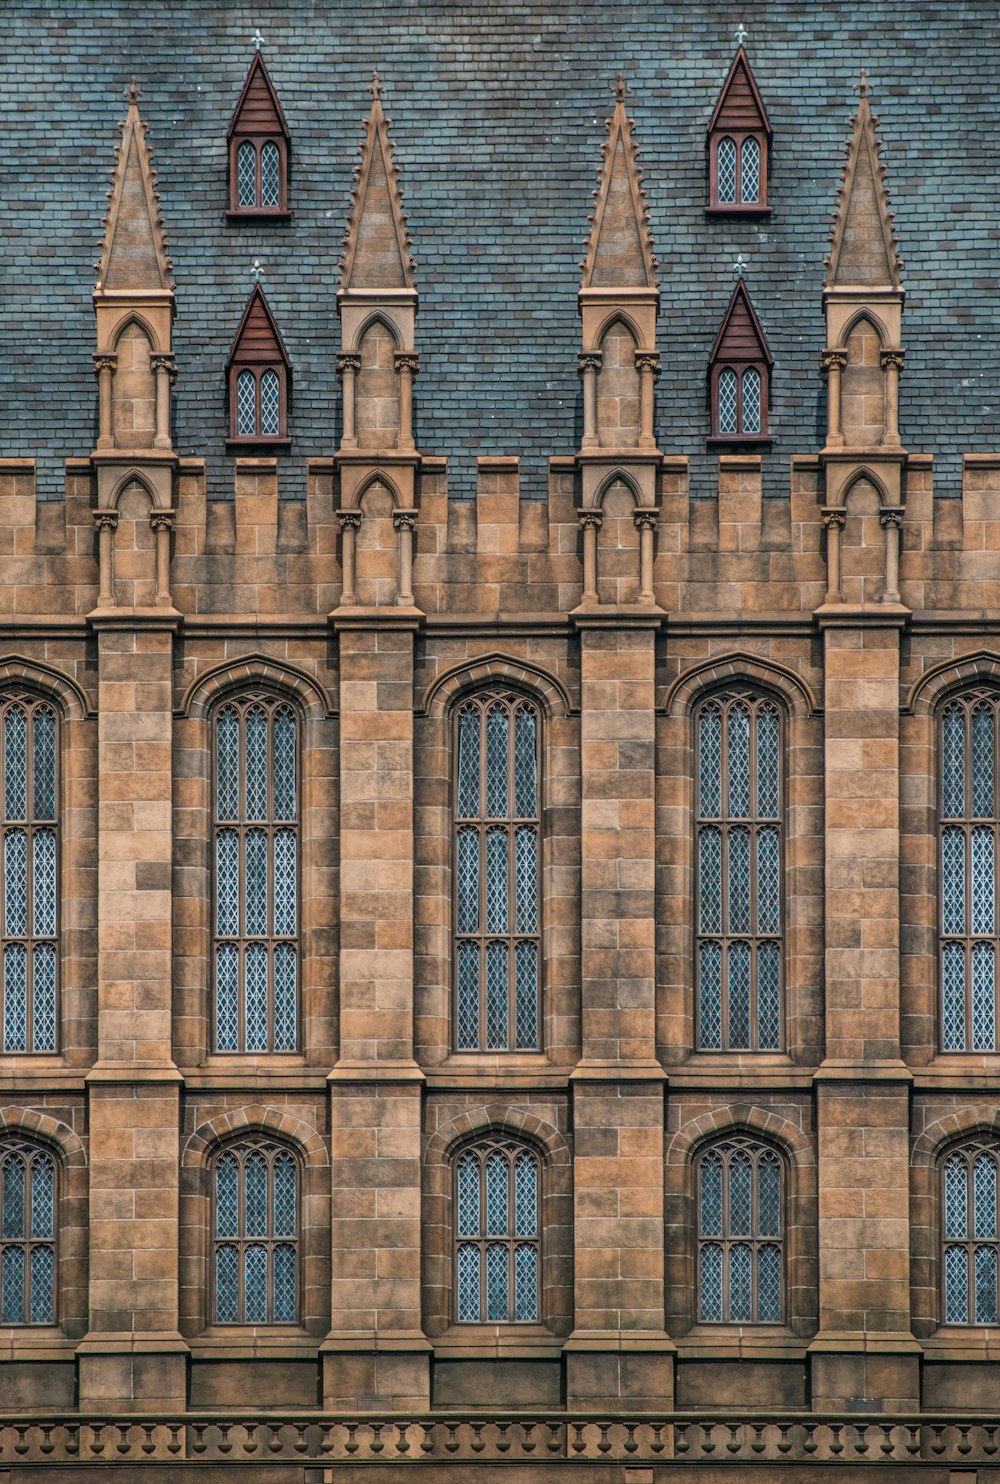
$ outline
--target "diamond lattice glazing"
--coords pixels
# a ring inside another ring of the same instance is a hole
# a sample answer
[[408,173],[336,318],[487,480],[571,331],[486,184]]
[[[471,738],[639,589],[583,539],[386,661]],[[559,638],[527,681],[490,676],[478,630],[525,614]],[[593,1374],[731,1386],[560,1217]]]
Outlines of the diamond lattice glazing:
[[960,828],[950,827],[944,830],[942,837],[942,871],[941,878],[943,930],[945,934],[963,935],[966,930],[965,881],[965,834]]
[[458,986],[457,1009],[457,1046],[459,1050],[475,1050],[479,1044],[479,974],[480,952],[477,944],[461,943],[457,952],[457,976]]
[[239,1317],[239,1273],[238,1250],[234,1245],[226,1244],[216,1248],[215,1261],[215,1313],[216,1321],[222,1323],[236,1323]]
[[506,708],[499,704],[491,708],[487,716],[486,811],[488,817],[504,819],[508,818],[508,746],[509,720]]
[[20,1247],[9,1246],[4,1248],[0,1260],[0,1286],[2,1286],[2,1301],[0,1301],[0,1319],[5,1324],[17,1324],[23,1322],[25,1302],[24,1250]]
[[458,727],[458,763],[457,816],[464,819],[473,818],[478,815],[480,806],[480,715],[478,709],[470,707],[460,713]]
[[722,1032],[721,950],[719,943],[701,943],[699,950],[699,1043],[702,1050],[721,1050]]
[[954,705],[945,709],[942,725],[942,812],[945,818],[963,819],[965,812],[965,716],[961,707]]
[[255,437],[257,432],[256,413],[256,382],[253,372],[244,368],[237,377],[237,435],[244,437]]
[[4,953],[4,1050],[14,1052],[27,1050],[27,961],[25,947],[19,943],[7,944]]
[[776,1155],[767,1151],[758,1159],[758,1232],[761,1237],[779,1237],[781,1233],[781,1192],[780,1163]]
[[251,1051],[267,1051],[268,1029],[268,994],[267,949],[262,945],[251,945],[246,949],[244,962],[245,994],[246,1050]]
[[721,817],[721,790],[722,724],[721,713],[717,707],[711,705],[702,711],[699,720],[699,807],[702,817],[711,818]]
[[701,1249],[699,1257],[699,1316],[704,1322],[720,1322],[723,1318],[723,1248],[717,1244],[706,1244]]
[[523,706],[516,712],[515,723],[515,816],[524,819],[535,818],[537,810],[536,718],[532,711]]
[[508,1246],[500,1243],[489,1243],[486,1249],[486,1319],[492,1321],[505,1321],[509,1319],[508,1274]]
[[56,816],[56,767],[55,722],[54,714],[46,707],[40,707],[34,711],[33,724],[33,801],[34,817],[38,820],[54,820]]
[[508,837],[505,829],[490,829],[486,837],[486,878],[485,885],[486,907],[486,930],[490,933],[506,933],[508,929]]
[[722,833],[716,826],[703,826],[699,832],[698,847],[699,929],[701,933],[718,933],[722,931]]
[[955,1153],[946,1160],[944,1168],[944,1223],[945,1235],[949,1237],[964,1237],[968,1235],[968,1169],[964,1157],[959,1153]]
[[996,1048],[995,951],[992,943],[976,942],[972,950],[972,1046],[974,1050],[990,1051]]
[[719,1154],[711,1153],[702,1158],[700,1169],[699,1232],[702,1236],[723,1235],[723,1162]]
[[4,723],[4,740],[5,816],[8,821],[23,820],[27,819],[27,714],[21,706],[14,706],[7,712]]
[[26,936],[28,931],[27,858],[27,837],[23,828],[7,831],[4,840],[5,934],[13,936]]
[[54,829],[42,829],[35,833],[33,844],[33,932],[35,936],[56,936],[56,846]]
[[245,842],[246,857],[245,866],[246,922],[245,930],[247,935],[262,936],[268,932],[268,841],[264,830],[247,831]]
[[476,1155],[470,1152],[462,1156],[458,1162],[456,1176],[458,1224],[458,1233],[462,1236],[477,1236],[480,1231],[480,1166]]
[[972,933],[977,934],[991,934],[995,932],[995,841],[993,832],[990,828],[979,826],[972,831],[971,849],[972,907]]
[[514,1234],[518,1236],[537,1236],[538,1215],[537,1202],[538,1170],[534,1159],[530,1154],[522,1153],[516,1158],[514,1170],[515,1212]]
[[275,1322],[293,1322],[296,1317],[297,1302],[295,1249],[289,1244],[279,1244],[274,1251],[274,1297],[273,1316]]
[[268,719],[262,706],[251,706],[246,715],[246,818],[251,821],[266,821],[268,816]]
[[54,1051],[56,1047],[56,953],[53,944],[36,944],[32,954],[32,1049],[37,1052]]
[[744,827],[737,827],[730,830],[727,837],[728,857],[728,931],[734,933],[748,933],[751,929],[750,831]]
[[758,1258],[758,1321],[764,1323],[777,1323],[781,1321],[782,1313],[781,1255],[780,1248],[772,1244],[765,1244],[760,1247]]
[[240,776],[239,721],[236,709],[228,705],[220,711],[217,722],[216,745],[216,809],[218,821],[236,821],[239,817],[239,782]]
[[481,1301],[480,1278],[480,1250],[474,1243],[463,1243],[458,1247],[457,1262],[458,1275],[457,1286],[457,1309],[458,1319],[463,1322],[477,1322],[481,1316],[480,1307]]
[[501,1152],[494,1152],[487,1157],[485,1172],[486,1215],[486,1235],[504,1236],[508,1234],[508,1202],[509,1168],[506,1157]]
[[720,372],[718,380],[718,418],[719,434],[736,434],[738,425],[737,377],[735,372],[727,367]]
[[[758,141],[751,136],[744,139],[741,152],[741,204],[748,205],[758,202],[760,194],[760,147]],[[755,431],[747,428],[745,423],[743,431]]]
[[25,1223],[26,1172],[25,1161],[20,1154],[13,1154],[8,1157],[3,1166],[2,1189],[2,1237],[7,1238],[20,1238],[26,1236]]
[[236,1051],[238,1041],[239,1008],[238,1001],[238,950],[233,945],[221,945],[216,952],[216,1044],[219,1051]]
[[215,1236],[225,1237],[238,1235],[239,1189],[239,1173],[238,1162],[233,1154],[225,1154],[217,1161],[215,1175]]
[[758,1050],[776,1050],[780,1048],[781,1028],[780,957],[778,945],[766,942],[759,947],[757,954]]
[[53,1299],[54,1255],[53,1248],[46,1244],[31,1248],[30,1265],[31,1297],[29,1322],[35,1324],[49,1324],[54,1322]]
[[756,720],[757,764],[757,815],[763,819],[775,819],[779,817],[780,781],[780,732],[778,714],[771,705],[763,705],[758,710]]
[[273,1227],[274,1235],[286,1237],[295,1235],[297,1228],[296,1199],[296,1180],[295,1163],[290,1155],[281,1155],[274,1162],[273,1170],[274,1186],[274,1218]]
[[728,1236],[748,1236],[752,1234],[752,1166],[749,1156],[741,1151],[732,1156],[729,1166],[729,1219]]
[[521,933],[534,933],[537,929],[537,839],[535,829],[528,827],[522,827],[517,830],[515,838],[516,920],[516,932]]
[[947,944],[943,951],[943,1025],[944,1047],[945,1051],[964,1050],[966,1042],[965,994],[965,948],[959,944]]
[[288,1052],[296,1049],[297,1031],[297,956],[294,947],[283,943],[274,949],[274,1050],[278,1052]]
[[246,1248],[244,1254],[244,1292],[245,1320],[249,1323],[266,1323],[268,1319],[267,1249],[261,1244],[253,1244]]
[[727,724],[728,758],[728,813],[730,817],[744,818],[750,815],[750,711],[744,704],[735,704],[729,708]]
[[514,1251],[515,1307],[514,1318],[518,1321],[532,1321],[538,1318],[537,1250],[532,1244],[522,1243],[516,1246]]
[[737,151],[735,141],[727,135],[719,141],[717,155],[717,176],[718,200],[721,204],[736,203],[736,167]]
[[265,437],[277,437],[280,432],[280,384],[277,372],[269,368],[262,372],[260,386],[261,414],[261,434]]
[[760,374],[755,368],[748,368],[742,374],[742,433],[747,434],[758,434],[761,430],[761,396],[762,386]]
[[278,146],[272,141],[265,141],[261,150],[261,197],[263,208],[278,208],[280,204],[280,158]]
[[749,944],[743,942],[736,942],[729,945],[728,962],[729,1045],[735,1049],[750,1049],[750,1037],[751,1017],[750,1011],[751,985],[750,969],[751,957]]
[[31,1236],[36,1239],[55,1236],[55,1178],[53,1161],[46,1154],[36,1154],[32,1160],[31,1173]]
[[295,833],[290,830],[278,830],[274,837],[274,933],[279,936],[293,936],[296,932],[297,875],[297,855]]
[[237,167],[238,201],[240,207],[252,207],[257,204],[256,193],[256,149],[250,141],[245,141],[240,144],[237,154]]
[[969,1321],[968,1265],[968,1249],[960,1246],[948,1246],[945,1251],[944,1261],[945,1279],[945,1322],[963,1324]]
[[516,997],[515,1002],[515,1036],[516,1048],[520,1050],[532,1050],[538,1048],[538,978],[536,945],[532,942],[523,942],[516,945],[515,954]]
[[296,762],[297,743],[295,718],[289,706],[281,706],[275,713],[273,723],[274,767],[274,816],[278,821],[295,820],[297,809]]
[[972,715],[971,756],[972,790],[971,810],[974,817],[994,817],[995,779],[995,728],[993,708],[984,704],[976,707]]
[[735,1323],[750,1322],[753,1317],[752,1292],[752,1255],[750,1245],[740,1242],[729,1249],[729,1296],[730,1320]]
[[486,1048],[503,1050],[508,1048],[508,945],[504,942],[490,942],[486,949]]
[[982,1246],[975,1249],[975,1323],[982,1325],[992,1325],[997,1323],[997,1249],[992,1246]]

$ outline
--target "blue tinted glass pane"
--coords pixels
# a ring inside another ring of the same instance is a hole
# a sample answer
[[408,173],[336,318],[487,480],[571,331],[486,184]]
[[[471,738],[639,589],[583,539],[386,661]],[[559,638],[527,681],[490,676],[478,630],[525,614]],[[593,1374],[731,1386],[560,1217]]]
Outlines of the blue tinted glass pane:
[[274,806],[275,818],[279,820],[292,820],[296,818],[297,807],[296,790],[296,727],[294,715],[289,707],[280,707],[275,715],[274,722]]
[[458,1234],[464,1236],[475,1236],[480,1234],[480,1163],[474,1154],[469,1153],[462,1156],[458,1162],[457,1178]]
[[56,932],[56,855],[55,832],[49,829],[43,829],[36,832],[33,843],[33,931],[35,936],[54,936]]
[[238,1226],[238,1164],[234,1155],[226,1154],[219,1159],[216,1165],[215,1190],[216,1215],[215,1234],[219,1237],[235,1236],[239,1235]]
[[964,934],[966,919],[965,894],[965,833],[960,829],[952,827],[944,830],[942,837],[942,891],[943,931],[947,934]]
[[750,713],[748,708],[741,703],[731,707],[728,716],[727,729],[728,751],[728,812],[730,817],[747,817],[750,813]]
[[730,830],[727,841],[728,851],[728,930],[734,933],[747,933],[751,930],[750,907],[751,900],[750,877],[750,837],[748,829],[740,826]]
[[26,936],[28,931],[27,856],[27,836],[23,829],[8,831],[4,838],[4,886],[5,908],[5,934],[12,936]]
[[245,1321],[249,1323],[264,1323],[268,1320],[267,1289],[267,1254],[264,1245],[254,1244],[246,1248],[244,1257],[245,1309]]
[[991,1246],[977,1247],[975,1254],[976,1324],[996,1324],[998,1319],[997,1306],[997,1258],[996,1249]]
[[745,434],[758,434],[761,430],[762,387],[760,374],[756,369],[750,368],[743,372],[742,383],[742,426],[741,431]]
[[295,1322],[297,1308],[295,1249],[290,1245],[281,1243],[274,1250],[274,1322]]
[[957,1153],[947,1159],[944,1169],[944,1217],[945,1235],[949,1237],[964,1237],[968,1235],[968,1169],[964,1157]]
[[14,1052],[27,1050],[27,958],[24,946],[19,943],[7,944],[4,953],[4,1050]]
[[462,1050],[473,1050],[479,1048],[479,963],[480,955],[478,945],[469,943],[459,944],[457,955],[458,1000],[457,1007],[457,1049]]
[[486,905],[487,933],[506,933],[508,929],[508,837],[506,831],[501,829],[493,829],[487,832],[486,847]]
[[997,1236],[997,1167],[994,1158],[987,1154],[981,1154],[976,1158],[973,1169],[973,1194],[974,1236],[988,1238]]
[[238,1041],[238,951],[233,945],[222,945],[216,951],[216,1044],[219,1051],[232,1051],[237,1049]]
[[4,1164],[2,1186],[2,1235],[6,1238],[19,1238],[25,1236],[25,1206],[26,1178],[25,1163],[21,1155],[11,1155]]
[[274,990],[275,1012],[274,1051],[288,1052],[297,1049],[297,958],[295,949],[288,945],[278,945],[274,954]]
[[762,1155],[758,1163],[758,1234],[765,1237],[781,1237],[780,1163],[776,1155],[769,1152]]
[[980,817],[994,817],[994,790],[995,768],[994,743],[994,720],[992,708],[984,704],[976,707],[972,716],[971,756],[972,774],[972,815]]
[[261,148],[261,182],[262,190],[261,197],[262,205],[266,208],[278,208],[280,203],[279,149],[273,141],[266,141]]
[[972,1046],[974,1050],[991,1051],[996,1047],[995,979],[995,951],[992,943],[978,942],[972,948]]
[[501,942],[490,942],[486,950],[486,1049],[507,1049],[509,1043],[508,1020],[508,944]]
[[295,1236],[297,1229],[296,1200],[296,1182],[295,1165],[291,1155],[282,1155],[277,1158],[274,1165],[274,1235],[279,1236]]
[[515,1307],[514,1318],[519,1321],[532,1321],[538,1319],[537,1250],[532,1244],[523,1243],[516,1246],[514,1256],[515,1284]]
[[778,715],[773,707],[766,705],[759,709],[756,720],[757,732],[757,816],[764,819],[773,819],[779,817],[779,779],[780,733]]
[[55,717],[47,707],[40,707],[34,712],[33,763],[33,799],[34,817],[39,820],[54,819],[56,815],[55,792]]
[[991,934],[995,932],[995,866],[994,837],[991,829],[981,826],[973,829],[971,842],[972,914],[972,933],[977,934]]
[[295,833],[290,830],[278,830],[274,837],[274,933],[279,936],[293,936],[297,929],[296,917],[297,891],[297,855]]
[[497,1151],[487,1158],[485,1171],[486,1213],[486,1232],[490,1235],[506,1235],[508,1230],[508,1165],[505,1156]]
[[491,1243],[486,1248],[486,1316],[488,1320],[506,1321],[509,1317],[508,1276],[508,1249],[505,1244]]
[[529,709],[523,707],[516,713],[515,724],[515,816],[521,818],[535,818],[537,811],[536,717]]
[[780,856],[778,830],[771,828],[762,828],[757,835],[757,909],[758,919],[757,930],[760,934],[777,935],[781,930],[780,877]]
[[237,173],[238,203],[240,207],[252,207],[257,204],[256,185],[256,151],[254,145],[248,141],[244,141],[239,147],[237,154]]
[[278,374],[272,369],[267,369],[262,373],[260,386],[261,408],[261,434],[265,437],[277,437],[280,432],[280,395]]
[[51,1237],[55,1235],[55,1178],[53,1162],[48,1155],[40,1154],[33,1158],[31,1173],[31,1236],[37,1238]]
[[950,706],[944,713],[942,728],[942,807],[945,818],[962,818],[965,814],[965,720],[963,710],[957,706]]
[[250,830],[246,837],[246,931],[248,935],[261,936],[268,932],[268,881],[267,838],[263,830]]
[[237,435],[255,437],[257,428],[256,417],[256,386],[254,374],[249,370],[244,370],[239,373],[237,381]]
[[707,707],[701,713],[699,720],[699,810],[702,817],[721,817],[721,791],[722,720],[720,711],[715,707]]
[[216,1249],[216,1268],[215,1279],[216,1297],[215,1314],[216,1322],[227,1323],[236,1323],[239,1317],[238,1306],[238,1258],[237,1247],[230,1245],[224,1245]]
[[262,1153],[254,1152],[246,1159],[244,1167],[245,1208],[244,1233],[248,1236],[265,1236],[268,1231],[268,1176],[267,1163]]
[[216,931],[221,936],[237,936],[239,932],[239,845],[237,832],[228,828],[219,831],[216,840]]
[[711,1322],[720,1322],[723,1318],[723,1248],[716,1244],[706,1244],[701,1249],[699,1257],[699,1316],[701,1320]]
[[231,821],[239,819],[239,721],[235,708],[228,706],[220,711],[217,722],[216,745],[216,809],[218,820]]
[[751,1201],[752,1181],[752,1167],[750,1158],[746,1153],[738,1152],[731,1159],[729,1169],[729,1219],[728,1234],[732,1236],[748,1236],[752,1234],[752,1205]]
[[943,1023],[944,1049],[950,1051],[965,1049],[966,1041],[965,950],[961,944],[948,944],[943,951]]
[[758,202],[760,193],[760,145],[754,137],[748,137],[743,140],[741,156],[741,202],[746,205]]
[[776,1050],[780,1048],[781,1030],[780,958],[778,946],[769,942],[759,947],[757,961],[758,1050]]
[[500,705],[496,705],[487,714],[487,769],[486,790],[487,816],[495,818],[506,818],[508,814],[508,746],[509,718],[506,709]]
[[764,1244],[759,1251],[758,1293],[759,1321],[766,1323],[779,1323],[782,1316],[781,1291],[781,1263],[780,1248],[771,1244]]
[[515,950],[516,996],[515,1044],[517,1049],[533,1050],[538,1048],[538,993],[537,948],[533,942],[519,943]]
[[25,820],[27,816],[27,715],[22,707],[14,706],[6,714],[4,728],[5,817],[10,820]]
[[734,1049],[750,1049],[750,1028],[751,1024],[750,1007],[750,951],[748,943],[737,942],[730,945],[728,956],[728,1000],[729,1022],[729,1046]]
[[524,827],[515,832],[516,928],[517,933],[535,933],[537,929],[537,865],[536,854],[537,836],[534,828]]
[[245,956],[245,993],[246,1051],[267,1051],[268,1033],[268,955],[266,946],[254,944],[247,948]]
[[722,1049],[722,1035],[721,947],[718,943],[702,943],[699,948],[699,1043],[701,1048],[707,1050]]
[[699,830],[698,843],[699,929],[701,933],[718,933],[722,931],[722,833],[716,826],[704,826]]
[[458,1250],[457,1317],[461,1322],[477,1322],[480,1318],[481,1295],[480,1284],[480,1249],[473,1244],[466,1243],[460,1245]]
[[537,1206],[537,1167],[533,1157],[527,1153],[517,1156],[514,1169],[515,1211],[515,1236],[537,1236],[538,1217]]
[[54,1250],[49,1244],[32,1247],[30,1259],[31,1295],[29,1322],[36,1324],[54,1323],[53,1290],[54,1268]]
[[33,996],[32,1049],[37,1052],[54,1051],[56,1047],[56,958],[54,945],[48,944],[37,944],[33,950]]
[[953,1246],[945,1249],[945,1323],[969,1323],[968,1264],[968,1252],[965,1247]]
[[460,713],[458,728],[458,785],[457,814],[459,818],[474,818],[478,816],[480,807],[480,716],[478,710],[471,708]]
[[263,821],[267,819],[268,779],[267,775],[268,735],[268,722],[266,714],[260,706],[252,706],[246,714],[246,816],[248,820]]
[[708,1155],[702,1160],[700,1168],[699,1219],[699,1235],[704,1236],[723,1235],[723,1163],[719,1155],[713,1153]]
[[480,886],[479,879],[479,833],[473,828],[467,827],[458,830],[456,871],[457,879],[457,929],[459,933],[473,933],[478,931]]
[[737,1323],[751,1321],[753,1317],[752,1298],[752,1257],[750,1245],[739,1243],[729,1249],[729,1321]]
[[717,158],[717,172],[718,200],[720,204],[735,203],[736,199],[736,145],[732,138],[727,136],[719,140]]
[[23,1322],[25,1291],[24,1250],[20,1247],[5,1247],[0,1262],[0,1286],[2,1286],[2,1302],[0,1302],[0,1317],[5,1324],[15,1324]]

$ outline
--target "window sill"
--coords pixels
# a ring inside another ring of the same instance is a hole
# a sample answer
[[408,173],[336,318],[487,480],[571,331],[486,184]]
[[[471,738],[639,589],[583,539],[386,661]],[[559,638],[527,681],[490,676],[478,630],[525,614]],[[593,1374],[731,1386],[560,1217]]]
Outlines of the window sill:
[[665,1067],[672,1087],[695,1086],[742,1086],[811,1087],[815,1068],[794,1063],[787,1052],[734,1052],[694,1051],[686,1062]]
[[773,444],[773,438],[765,434],[757,435],[711,435],[706,440],[706,447],[711,448],[725,448],[730,447],[736,450],[750,448],[768,452]]
[[566,1087],[574,1066],[554,1067],[544,1052],[521,1052],[504,1053],[492,1052],[452,1054],[436,1066],[423,1068],[428,1086],[455,1088],[464,1086],[520,1088],[545,1086]]
[[562,1353],[562,1344],[544,1325],[536,1323],[512,1324],[452,1324],[440,1337],[431,1338],[435,1359],[558,1359]]
[[188,1342],[192,1359],[213,1359],[221,1357],[239,1359],[269,1358],[280,1359],[296,1359],[315,1358],[319,1352],[321,1340],[297,1325],[277,1325],[269,1326],[234,1325],[230,1326],[211,1326]]
[[683,1337],[676,1340],[678,1360],[689,1359],[776,1359],[805,1360],[810,1341],[794,1333],[787,1324],[774,1325],[758,1324],[751,1325],[698,1323]]
[[715,204],[704,207],[707,216],[765,218],[771,215],[772,208],[766,205],[756,204],[745,205],[737,204]]
[[226,438],[225,444],[227,451],[252,450],[280,450],[290,448],[292,441],[290,437],[278,437],[272,438],[258,437]]
[[260,222],[265,221],[280,222],[292,220],[292,211],[288,209],[272,209],[260,207],[249,207],[237,209],[228,209],[225,214],[228,221],[253,221]]
[[58,1325],[0,1326],[0,1364],[20,1361],[35,1362],[63,1360],[75,1356],[78,1341],[70,1339]]
[[956,1325],[942,1325],[932,1335],[921,1341],[925,1360],[935,1360],[958,1359],[964,1361],[986,1361],[996,1363],[1000,1358],[1000,1326]]

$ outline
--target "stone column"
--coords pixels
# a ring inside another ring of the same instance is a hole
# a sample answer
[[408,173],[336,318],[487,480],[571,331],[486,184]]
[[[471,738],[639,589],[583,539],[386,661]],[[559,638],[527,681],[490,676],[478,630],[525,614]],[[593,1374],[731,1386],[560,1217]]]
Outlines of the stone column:
[[417,514],[416,510],[396,510],[393,515],[393,526],[397,533],[398,549],[398,582],[396,602],[397,606],[413,607],[414,601],[412,586],[413,534]]
[[822,511],[823,522],[827,532],[827,590],[824,602],[829,603],[843,603],[841,566],[841,539],[846,520],[846,511],[842,508],[828,508]]
[[653,583],[654,553],[654,535],[659,513],[658,508],[636,508],[633,513],[634,523],[640,534],[640,562],[639,603],[650,605],[655,602]]
[[116,510],[102,509],[94,512],[94,518],[98,533],[99,590],[97,602],[98,609],[114,607],[116,602],[114,591],[114,562],[113,557],[114,537],[118,522],[118,514]]
[[581,616],[582,928],[582,1057],[573,1075],[575,1328],[567,1346],[567,1404],[571,1409],[595,1406],[639,1410],[670,1406],[672,1399],[672,1347],[664,1331],[663,1111],[665,1076],[655,1057],[655,810],[655,619],[624,620],[613,628],[593,625]]
[[361,524],[362,514],[359,510],[341,510],[336,513],[342,533],[342,592],[339,606],[357,606],[358,599],[355,587],[356,579],[355,565],[356,545],[356,533]]
[[597,604],[599,600],[597,585],[597,536],[602,524],[602,512],[596,509],[578,510],[578,517],[583,530],[583,590],[581,600],[582,604]]
[[888,604],[896,604],[900,603],[899,582],[899,567],[900,533],[903,512],[901,508],[883,508],[879,515],[880,523],[885,533],[885,581],[881,602]]
[[917,1344],[910,1334],[909,1149],[909,1074],[900,1057],[900,877],[899,666],[900,620],[841,621],[822,617],[825,653],[825,808],[826,1058],[817,1074],[819,1182],[819,1333],[811,1346],[813,1406],[856,1411],[861,1398],[881,1397],[886,1413],[919,1406]]
[[841,427],[841,374],[847,363],[847,351],[838,349],[823,351],[823,364],[827,374],[828,420],[826,446],[841,446],[845,443]]
[[155,376],[155,426],[153,448],[168,450],[172,448],[170,425],[170,390],[172,382],[177,378],[173,354],[166,353],[152,353],[150,357],[150,364]]
[[417,621],[389,612],[374,623],[337,617],[340,660],[340,1057],[330,1076],[332,1144],[332,1329],[324,1346],[324,1405],[344,1409],[423,1408],[429,1403],[429,1346],[421,1330],[421,1075],[413,1059],[413,649]]
[[90,1143],[90,1328],[79,1349],[80,1408],[150,1412],[184,1406],[186,1398],[186,1347],[178,1332],[179,1272],[179,1075],[172,1060],[172,673],[173,621],[165,616],[140,623],[112,617],[91,619],[98,632],[98,1057],[87,1078]]
[[117,354],[94,354],[94,371],[98,379],[99,399],[99,432],[96,446],[98,450],[111,450],[116,446],[112,428],[112,401],[113,379],[117,364]]
[[418,354],[412,352],[395,352],[395,365],[399,381],[399,437],[397,446],[401,449],[409,450],[414,447],[412,423],[412,389],[419,362]]
[[638,443],[639,448],[654,448],[656,444],[654,433],[654,384],[659,375],[659,356],[654,352],[636,351],[635,362],[640,378],[640,432]]
[[583,382],[583,430],[581,446],[587,448],[600,446],[597,424],[597,376],[602,364],[602,354],[598,352],[585,352],[578,357],[578,368]]
[[352,449],[358,446],[356,431],[356,376],[360,366],[360,355],[353,353],[341,353],[337,358],[338,370],[342,380],[342,429],[341,448]]
[[901,442],[899,432],[899,387],[900,375],[904,360],[904,351],[897,350],[881,350],[880,357],[884,378],[885,430],[882,442],[884,446],[899,447]]
[[155,539],[156,582],[155,603],[157,607],[171,608],[173,605],[170,590],[170,542],[175,513],[173,510],[152,510],[150,516],[150,523]]

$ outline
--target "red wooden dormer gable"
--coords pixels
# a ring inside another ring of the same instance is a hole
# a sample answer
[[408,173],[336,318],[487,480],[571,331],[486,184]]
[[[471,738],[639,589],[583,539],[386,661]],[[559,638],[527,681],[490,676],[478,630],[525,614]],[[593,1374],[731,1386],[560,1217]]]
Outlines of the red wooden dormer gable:
[[283,219],[288,217],[288,170],[290,154],[290,137],[279,100],[259,50],[254,56],[230,124],[228,135],[230,215],[267,217]]
[[254,55],[239,99],[234,110],[227,136],[230,140],[236,135],[242,136],[281,135],[287,140],[289,133],[277,94],[267,71],[262,54],[258,51]]
[[711,352],[710,365],[723,361],[739,363],[765,362],[769,370],[773,367],[773,359],[742,276],[737,283]]
[[230,444],[263,443],[287,446],[289,376],[290,364],[279,330],[258,282],[251,293],[232,344],[227,364],[227,378],[230,406]]
[[737,52],[719,96],[709,126],[709,135],[718,131],[763,131],[770,138],[771,130],[764,106],[745,52],[741,45]]

